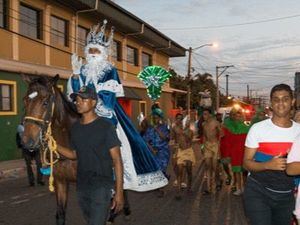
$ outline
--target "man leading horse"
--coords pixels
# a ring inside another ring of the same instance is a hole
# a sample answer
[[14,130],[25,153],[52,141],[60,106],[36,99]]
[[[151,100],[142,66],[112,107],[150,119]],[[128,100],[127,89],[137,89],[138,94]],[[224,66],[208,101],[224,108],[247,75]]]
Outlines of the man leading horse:
[[[111,189],[115,189],[115,194],[112,207],[116,213],[123,209],[124,200],[123,197],[123,166],[119,147],[121,144],[118,138],[115,130],[112,124],[103,118],[96,115],[95,110],[97,99],[97,95],[94,89],[84,86],[78,92],[71,95],[76,102],[77,111],[83,116],[71,127],[71,132],[70,145],[73,150],[58,145],[57,151],[69,159],[78,160],[77,173],[77,192],[79,203],[86,221],[88,225],[105,225],[109,209],[111,198]],[[115,177],[115,188],[113,186],[114,182],[112,177]],[[107,132],[96,132],[99,130],[104,130]]]

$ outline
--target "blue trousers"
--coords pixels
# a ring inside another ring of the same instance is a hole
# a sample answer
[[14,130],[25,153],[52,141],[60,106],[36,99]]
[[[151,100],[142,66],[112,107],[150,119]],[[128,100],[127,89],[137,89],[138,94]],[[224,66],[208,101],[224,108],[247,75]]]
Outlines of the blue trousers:
[[107,220],[111,202],[111,188],[103,187],[100,188],[87,190],[77,190],[77,194],[80,208],[81,208],[84,217],[87,222],[87,225],[105,225]]
[[244,202],[246,215],[249,220],[251,225],[291,225],[292,217],[295,206],[295,200],[293,192],[287,193],[280,193],[271,191],[262,186],[261,184],[249,177],[246,184],[244,195]]

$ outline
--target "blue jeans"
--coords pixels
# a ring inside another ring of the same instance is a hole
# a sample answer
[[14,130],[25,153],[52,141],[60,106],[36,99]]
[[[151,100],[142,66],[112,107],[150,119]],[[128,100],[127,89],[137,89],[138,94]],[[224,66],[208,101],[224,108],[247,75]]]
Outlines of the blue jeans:
[[77,190],[77,194],[80,208],[81,208],[84,217],[87,222],[87,225],[105,225],[106,223],[110,207],[111,201],[111,188],[103,187],[99,188],[90,190]]
[[262,186],[261,184],[249,177],[246,184],[244,195],[244,202],[246,215],[249,220],[251,225],[290,225],[292,220],[293,211],[295,207],[295,201],[294,196],[292,191],[289,193],[279,193],[271,191]]

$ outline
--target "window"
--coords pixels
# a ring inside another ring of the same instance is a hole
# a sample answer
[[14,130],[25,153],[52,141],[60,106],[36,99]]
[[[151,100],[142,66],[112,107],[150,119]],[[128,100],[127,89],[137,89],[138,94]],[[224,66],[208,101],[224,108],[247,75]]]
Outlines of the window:
[[146,118],[147,112],[147,105],[146,101],[139,101],[139,113],[140,115],[141,111]]
[[0,27],[5,28],[9,27],[8,26],[8,10],[7,6],[8,4],[7,0],[0,0]]
[[128,63],[133,65],[138,66],[138,50],[135,48],[128,46],[127,47],[127,61]]
[[16,115],[16,82],[14,81],[10,81],[0,80],[0,115]]
[[149,54],[143,52],[142,55],[142,66],[143,68],[148,66],[152,65],[152,56]]
[[122,61],[122,50],[121,52],[122,47],[121,42],[117,41],[114,40],[112,46],[112,58],[118,61]]
[[35,9],[25,5],[21,4],[20,7],[20,18],[19,29],[21,34],[31,38],[40,39],[42,39],[41,24],[42,24],[41,19],[41,11]]
[[83,49],[84,45],[85,47],[86,42],[86,38],[88,33],[88,29],[85,28],[81,26],[78,26],[77,29],[78,29],[77,32],[77,42],[79,49]]
[[67,20],[61,19],[55,16],[51,16],[51,44],[56,45],[64,46],[68,47],[69,46],[68,37],[69,39],[68,31],[69,33],[68,24]]

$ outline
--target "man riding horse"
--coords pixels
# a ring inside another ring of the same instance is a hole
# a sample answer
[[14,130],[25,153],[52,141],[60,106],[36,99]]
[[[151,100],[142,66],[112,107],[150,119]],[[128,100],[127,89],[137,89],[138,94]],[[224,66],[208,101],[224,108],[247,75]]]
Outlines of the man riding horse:
[[109,48],[113,41],[113,26],[109,38],[105,38],[105,29],[107,21],[105,20],[99,32],[99,25],[93,27],[87,37],[87,43],[85,50],[86,63],[84,65],[81,60],[75,53],[72,57],[72,63],[73,73],[68,82],[68,95],[77,92],[83,86],[87,86],[95,89],[98,96],[98,100],[96,108],[96,112],[98,116],[103,117],[111,121],[115,125],[121,144],[121,152],[124,168],[124,189],[139,191],[147,191],[159,188],[166,185],[168,182],[166,178],[160,170],[158,165],[144,141],[123,110],[121,106],[117,101],[117,97],[124,97],[123,87],[121,83],[116,69],[108,60],[109,52]]

